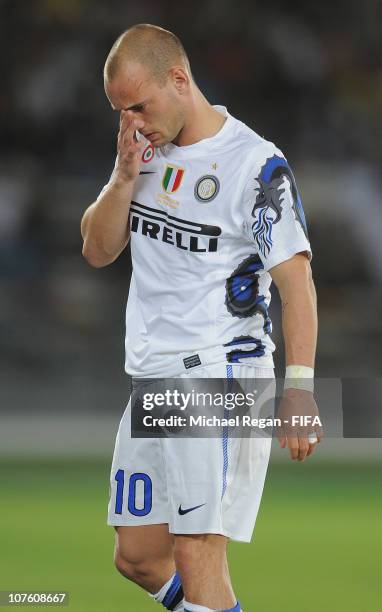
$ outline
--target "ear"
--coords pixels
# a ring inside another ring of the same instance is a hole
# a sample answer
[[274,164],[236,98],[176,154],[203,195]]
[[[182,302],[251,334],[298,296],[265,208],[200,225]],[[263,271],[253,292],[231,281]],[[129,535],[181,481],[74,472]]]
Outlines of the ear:
[[181,66],[176,66],[170,69],[170,77],[176,89],[181,96],[184,93],[189,89],[190,83],[190,79],[188,74],[185,69]]

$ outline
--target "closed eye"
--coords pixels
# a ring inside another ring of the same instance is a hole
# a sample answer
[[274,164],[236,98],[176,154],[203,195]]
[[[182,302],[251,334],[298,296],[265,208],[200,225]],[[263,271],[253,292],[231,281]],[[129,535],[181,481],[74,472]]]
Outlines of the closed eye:
[[140,105],[135,105],[128,108],[128,110],[130,110],[134,112],[143,112],[144,108],[144,105],[142,104],[138,104]]

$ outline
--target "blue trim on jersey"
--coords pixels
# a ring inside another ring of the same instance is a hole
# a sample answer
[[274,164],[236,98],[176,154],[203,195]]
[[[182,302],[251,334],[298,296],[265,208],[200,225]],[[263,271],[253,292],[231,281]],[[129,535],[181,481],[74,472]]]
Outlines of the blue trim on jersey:
[[250,358],[255,357],[260,357],[265,355],[265,347],[262,345],[255,350],[247,351],[239,350],[230,352],[227,356],[230,362],[235,363],[240,363],[242,359]]
[[[223,475],[222,493],[221,497],[222,499],[226,491],[227,483],[227,475],[229,459],[228,456],[228,425],[223,428],[222,448],[223,448]],[[233,369],[232,365],[226,365],[227,378],[229,382],[228,387],[229,392],[232,388],[233,374]],[[229,411],[226,407],[224,410],[224,418],[229,418]]]
[[262,169],[261,174],[261,178],[268,183],[270,182],[273,172],[276,168],[280,167],[284,167],[289,170],[288,164],[285,158],[275,155],[271,158],[268,158],[265,165]]
[[255,344],[256,346],[247,350],[238,348],[231,351],[226,354],[227,360],[230,363],[240,363],[242,359],[254,357],[260,357],[264,355],[266,348],[260,339],[257,339],[250,336],[243,336],[232,339],[232,341],[223,345],[224,347],[229,346]]
[[172,582],[162,602],[162,604],[165,608],[170,609],[172,609],[168,606],[171,606],[173,602],[175,596],[178,592],[178,591],[181,586],[181,581],[180,576],[178,572],[175,573],[175,574]]

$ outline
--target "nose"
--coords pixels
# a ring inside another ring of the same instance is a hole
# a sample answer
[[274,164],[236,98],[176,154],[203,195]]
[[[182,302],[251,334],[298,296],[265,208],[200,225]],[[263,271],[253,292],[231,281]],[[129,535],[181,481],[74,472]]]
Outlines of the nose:
[[138,131],[143,131],[145,126],[145,125],[144,121],[140,118],[136,116],[134,118],[136,129],[140,130]]
[[137,112],[131,110],[123,111],[122,109],[122,113],[126,113],[127,117],[129,121],[134,121],[135,125],[138,130],[142,130],[144,127],[144,122]]

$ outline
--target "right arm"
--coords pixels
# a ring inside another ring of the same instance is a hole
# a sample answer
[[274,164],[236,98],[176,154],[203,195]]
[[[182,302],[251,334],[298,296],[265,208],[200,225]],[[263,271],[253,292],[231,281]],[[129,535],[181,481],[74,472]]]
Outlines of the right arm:
[[134,182],[116,182],[112,179],[104,194],[94,203],[87,208],[81,222],[81,232],[83,240],[82,254],[89,264],[95,267],[103,267],[113,262],[128,244],[130,231],[128,225],[128,220]]
[[131,201],[136,178],[139,174],[139,168],[142,145],[135,139],[135,130],[141,127],[140,122],[135,120],[131,111],[122,111],[118,139],[118,151],[116,165],[111,179],[103,194],[92,204],[88,207],[83,216],[81,224],[81,232],[83,240],[82,254],[91,266],[102,267],[110,264],[116,259],[126,246],[130,236],[128,221]]

